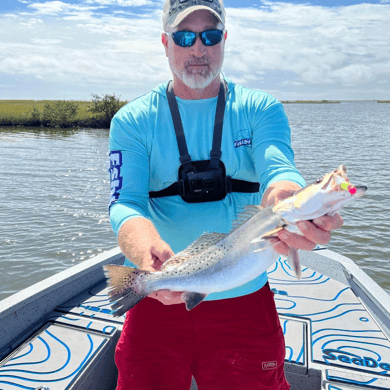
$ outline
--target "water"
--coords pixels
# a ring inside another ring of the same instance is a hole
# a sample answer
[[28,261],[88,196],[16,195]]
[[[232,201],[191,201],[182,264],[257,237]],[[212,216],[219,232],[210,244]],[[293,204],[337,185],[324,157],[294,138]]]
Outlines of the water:
[[0,300],[24,288],[96,255],[101,252],[116,247],[116,241],[110,226],[107,210],[109,191],[109,180],[106,167],[107,163],[108,130],[77,131],[25,129],[6,128],[0,131],[1,152],[0,157],[1,174],[0,245]]
[[357,185],[365,185],[369,188],[363,197],[343,208],[340,213],[345,220],[342,228],[333,232],[328,248],[352,259],[358,265],[385,290],[390,293],[390,201],[389,160],[388,156],[390,149],[390,104],[364,103],[346,103],[344,104],[304,104],[284,105],[292,131],[292,142],[297,167],[307,182],[314,181],[318,176],[342,164],[346,165],[350,181]]
[[[51,130],[16,128],[2,128],[0,132],[0,178],[1,182],[0,195],[2,202],[0,210],[0,300],[52,275],[116,246],[116,241],[110,225],[107,210],[109,191],[109,182],[106,168],[107,158],[108,130]],[[368,185],[368,191],[364,197],[345,207],[341,213],[345,221],[344,226],[333,233],[329,248],[352,259],[390,294],[390,207],[389,203],[390,193],[388,175],[389,166],[388,155],[390,148],[390,104],[350,103],[346,104],[293,104],[285,106],[292,130],[292,138],[296,164],[308,183],[343,163],[348,167],[351,183]]]

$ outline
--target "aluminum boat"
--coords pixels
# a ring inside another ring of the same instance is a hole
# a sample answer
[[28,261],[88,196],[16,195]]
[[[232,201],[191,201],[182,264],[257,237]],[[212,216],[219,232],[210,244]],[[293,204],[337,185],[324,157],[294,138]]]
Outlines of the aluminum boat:
[[[293,390],[327,390],[390,389],[390,296],[350,259],[324,248],[309,252],[301,252],[302,278],[298,281],[285,259],[281,258],[268,270],[269,282],[274,293],[277,307],[286,342],[285,371]],[[114,362],[114,352],[125,317],[114,318],[109,304],[103,268],[104,264],[123,264],[125,258],[117,248],[77,265],[32,286],[0,302],[0,390],[30,389],[71,390],[110,390],[116,387],[117,372]],[[197,389],[194,379],[190,390]]]

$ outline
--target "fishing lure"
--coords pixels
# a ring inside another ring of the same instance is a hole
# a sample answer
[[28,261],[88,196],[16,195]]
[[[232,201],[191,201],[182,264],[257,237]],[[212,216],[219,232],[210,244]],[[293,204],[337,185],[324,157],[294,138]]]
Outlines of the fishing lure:
[[340,185],[342,189],[346,190],[352,195],[356,193],[356,188],[354,186],[347,182],[344,182]]

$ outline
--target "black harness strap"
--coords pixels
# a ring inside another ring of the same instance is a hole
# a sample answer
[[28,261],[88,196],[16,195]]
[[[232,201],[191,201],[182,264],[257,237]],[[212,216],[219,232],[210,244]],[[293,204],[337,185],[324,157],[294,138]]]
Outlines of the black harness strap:
[[178,147],[180,155],[180,162],[183,164],[190,162],[191,158],[189,154],[186,142],[183,128],[178,106],[173,90],[172,82],[170,82],[167,89],[167,97],[176,135]]
[[[174,126],[180,157],[180,161],[182,165],[187,173],[195,169],[191,162],[191,158],[188,151],[178,105],[173,90],[172,81],[167,86],[167,98]],[[210,153],[210,169],[215,170],[219,170],[220,166],[222,134],[224,114],[226,102],[227,90],[226,82],[222,82],[219,91],[215,118],[213,140],[212,149]],[[250,182],[242,180],[233,179],[229,176],[226,176],[225,181],[226,193],[236,192],[241,193],[255,193],[259,192],[260,184],[256,182]],[[162,190],[149,192],[149,198],[155,198],[179,195],[183,197],[185,190],[183,179]]]
[[224,114],[226,102],[227,88],[225,82],[222,82],[219,91],[214,126],[213,140],[212,149],[210,153],[211,161],[209,166],[213,169],[219,169],[219,161],[221,157],[222,152],[221,151],[222,133],[223,125]]
[[[242,193],[255,193],[259,192],[260,186],[259,182],[252,182],[235,179],[229,177],[230,185],[228,184],[227,192],[229,193],[233,192]],[[177,182],[164,189],[159,191],[153,191],[149,192],[149,198],[156,198],[168,196],[183,195],[183,186],[181,182]]]

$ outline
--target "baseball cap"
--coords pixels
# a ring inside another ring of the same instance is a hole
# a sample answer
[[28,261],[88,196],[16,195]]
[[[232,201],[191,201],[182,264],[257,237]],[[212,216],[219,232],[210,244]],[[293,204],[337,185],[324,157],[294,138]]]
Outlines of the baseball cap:
[[197,10],[208,10],[213,13],[220,22],[225,26],[225,11],[223,3],[223,0],[166,0],[163,9],[163,15],[162,19],[164,28],[167,24],[172,27],[176,27],[186,17],[193,12]]

